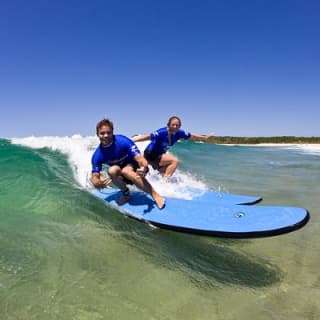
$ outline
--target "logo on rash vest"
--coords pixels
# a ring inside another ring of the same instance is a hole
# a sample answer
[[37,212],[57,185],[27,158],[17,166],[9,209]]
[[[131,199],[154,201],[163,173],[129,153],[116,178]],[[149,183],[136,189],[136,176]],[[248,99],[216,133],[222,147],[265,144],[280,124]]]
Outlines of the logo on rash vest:
[[135,145],[134,144],[131,148],[131,152],[134,154],[139,154],[140,152],[137,146]]

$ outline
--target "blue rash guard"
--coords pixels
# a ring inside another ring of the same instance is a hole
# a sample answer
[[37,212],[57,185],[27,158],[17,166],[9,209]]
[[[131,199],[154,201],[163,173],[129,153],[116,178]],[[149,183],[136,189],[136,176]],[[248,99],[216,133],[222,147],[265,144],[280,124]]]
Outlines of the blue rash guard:
[[141,154],[139,150],[135,143],[127,137],[122,135],[113,135],[113,140],[112,144],[108,146],[104,146],[101,144],[98,146],[93,155],[91,160],[92,166],[92,173],[98,173],[102,171],[102,165],[106,164],[110,166],[114,165],[118,165],[122,168],[129,164],[137,165],[134,158],[137,154]]
[[168,135],[168,131],[167,127],[163,127],[151,133],[150,136],[151,141],[145,149],[153,153],[157,153],[161,154],[164,153],[173,145],[180,139],[188,139],[191,137],[191,133],[185,131],[181,129],[180,129],[175,133],[177,134],[171,134],[169,140]]

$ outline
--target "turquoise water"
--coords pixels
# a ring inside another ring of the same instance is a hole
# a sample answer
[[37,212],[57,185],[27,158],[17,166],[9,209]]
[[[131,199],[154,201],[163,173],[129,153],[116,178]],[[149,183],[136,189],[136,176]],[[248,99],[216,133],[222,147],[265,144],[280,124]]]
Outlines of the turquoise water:
[[0,140],[0,261],[0,320],[23,319],[118,319],[216,319],[220,320],[320,319],[320,276],[318,271],[320,260],[320,231],[319,224],[320,202],[320,146],[286,146],[282,147],[226,146],[195,143],[179,143],[171,150],[181,161],[179,169],[170,185],[163,185],[152,171],[149,178],[162,194],[180,197],[193,197],[190,188],[211,189],[243,194],[261,195],[264,199],[263,204],[306,207],[312,215],[309,223],[300,230],[276,237],[244,240],[214,238],[183,234],[152,228],[121,215],[92,196],[87,190],[87,178],[90,167],[89,159],[96,142],[94,138],[76,137],[67,138],[37,138]]

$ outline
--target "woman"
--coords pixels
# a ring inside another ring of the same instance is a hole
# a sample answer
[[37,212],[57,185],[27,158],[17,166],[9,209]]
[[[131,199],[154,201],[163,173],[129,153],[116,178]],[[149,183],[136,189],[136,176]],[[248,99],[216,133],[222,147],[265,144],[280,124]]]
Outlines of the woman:
[[171,154],[167,153],[167,150],[176,143],[179,139],[188,139],[205,141],[210,137],[207,135],[201,135],[194,133],[187,132],[181,129],[181,122],[180,118],[176,116],[169,117],[169,119],[166,127],[161,128],[149,134],[142,135],[133,137],[132,140],[135,142],[151,140],[144,152],[144,156],[154,169],[158,170],[164,178],[168,178],[172,176],[176,169],[179,163],[179,161],[176,157]]

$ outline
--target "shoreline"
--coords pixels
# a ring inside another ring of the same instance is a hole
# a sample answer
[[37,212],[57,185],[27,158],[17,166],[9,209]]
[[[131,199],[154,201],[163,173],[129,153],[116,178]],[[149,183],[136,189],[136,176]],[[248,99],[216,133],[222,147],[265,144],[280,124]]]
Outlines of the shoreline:
[[240,137],[234,136],[212,136],[206,141],[207,143],[222,144],[250,145],[256,145],[263,144],[261,145],[272,144],[276,145],[280,144],[282,145],[287,144],[292,145],[316,144],[320,144],[320,137],[312,136],[308,137],[296,136],[274,136],[248,137],[238,136]]
[[279,148],[279,151],[282,147],[283,149],[284,150],[294,150],[308,154],[313,154],[318,156],[320,153],[320,143],[299,143],[301,144],[293,143],[260,143],[258,144],[218,144],[216,145],[230,146],[230,147],[234,146],[245,147],[266,148]]
[[314,146],[320,148],[320,143],[282,143],[278,142],[280,143],[259,143],[255,144],[247,143],[214,143],[218,145],[231,146],[253,146],[258,147],[256,146],[267,147],[278,147],[276,146],[283,147],[298,147]]

